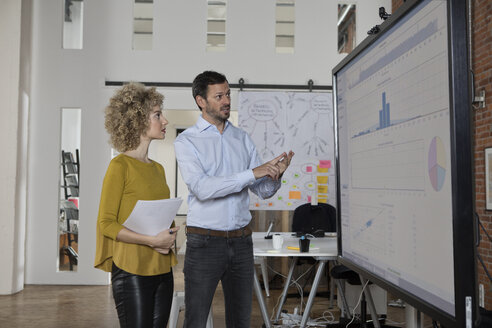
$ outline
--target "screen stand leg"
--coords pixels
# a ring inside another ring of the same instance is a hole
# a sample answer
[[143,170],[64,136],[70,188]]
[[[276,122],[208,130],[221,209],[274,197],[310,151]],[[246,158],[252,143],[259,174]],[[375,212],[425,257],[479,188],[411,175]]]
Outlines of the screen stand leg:
[[[379,322],[379,318],[376,309],[369,287],[367,287],[364,291],[364,293],[369,310],[370,313],[372,318],[374,327],[377,328],[381,328],[381,326]],[[359,275],[362,285],[363,286],[366,284],[367,280],[362,277],[362,275]],[[365,318],[361,319],[365,321]]]
[[406,327],[409,328],[422,328],[423,326],[423,317],[422,313],[413,307],[408,304],[407,303],[405,307]]

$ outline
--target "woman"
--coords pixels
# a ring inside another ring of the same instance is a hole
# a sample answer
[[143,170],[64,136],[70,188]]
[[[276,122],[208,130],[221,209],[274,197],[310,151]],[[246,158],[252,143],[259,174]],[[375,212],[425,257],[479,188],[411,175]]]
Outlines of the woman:
[[127,229],[122,225],[129,216],[138,200],[153,200],[169,198],[170,194],[163,167],[148,158],[148,150],[151,140],[164,139],[168,122],[162,114],[163,96],[153,88],[145,88],[142,84],[131,83],[119,89],[111,99],[105,111],[105,126],[110,136],[112,145],[121,153],[111,161],[104,179],[97,224],[97,239],[95,267],[112,273],[113,295],[121,327],[166,327],[171,307],[173,292],[173,279],[172,268],[177,262],[174,254],[171,249],[176,237],[177,226],[163,231],[154,236],[142,235]]

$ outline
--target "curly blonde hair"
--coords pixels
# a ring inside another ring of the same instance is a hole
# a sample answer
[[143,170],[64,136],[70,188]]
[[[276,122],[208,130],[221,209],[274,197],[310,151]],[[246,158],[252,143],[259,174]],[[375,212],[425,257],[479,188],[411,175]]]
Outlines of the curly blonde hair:
[[164,96],[158,92],[153,88],[146,88],[143,84],[133,82],[123,86],[122,88],[118,89],[110,100],[109,104],[105,109],[105,127],[110,136],[110,142],[117,151],[122,152],[135,149],[140,145],[140,136],[149,128],[149,115],[155,106],[162,107]]

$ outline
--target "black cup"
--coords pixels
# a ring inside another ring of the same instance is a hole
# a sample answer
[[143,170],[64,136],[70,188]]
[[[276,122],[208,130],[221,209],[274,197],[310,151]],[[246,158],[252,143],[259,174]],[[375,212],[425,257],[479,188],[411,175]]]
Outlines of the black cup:
[[299,239],[299,246],[300,252],[309,252],[310,240],[308,239]]

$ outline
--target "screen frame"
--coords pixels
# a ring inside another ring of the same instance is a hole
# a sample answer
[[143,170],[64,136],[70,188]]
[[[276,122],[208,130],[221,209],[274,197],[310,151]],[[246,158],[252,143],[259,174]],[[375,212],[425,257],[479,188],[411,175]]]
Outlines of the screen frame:
[[[479,320],[478,315],[478,298],[475,235],[477,228],[474,219],[474,200],[472,134],[470,77],[469,73],[467,23],[467,1],[457,0],[446,0],[447,6],[450,112],[452,205],[455,304],[455,315],[453,316],[411,293],[373,274],[362,267],[346,258],[342,254],[343,247],[341,235],[341,213],[337,210],[338,252],[338,259],[340,263],[359,273],[366,278],[399,297],[412,306],[428,315],[446,327],[466,327],[466,297],[470,297],[472,322],[476,324]],[[336,172],[337,182],[337,209],[341,208],[340,164],[338,126],[337,87],[337,73],[359,56],[359,54],[374,43],[402,18],[411,12],[422,0],[407,0],[394,14],[380,25],[380,31],[376,34],[368,37],[348,55],[332,70],[333,84]]]

